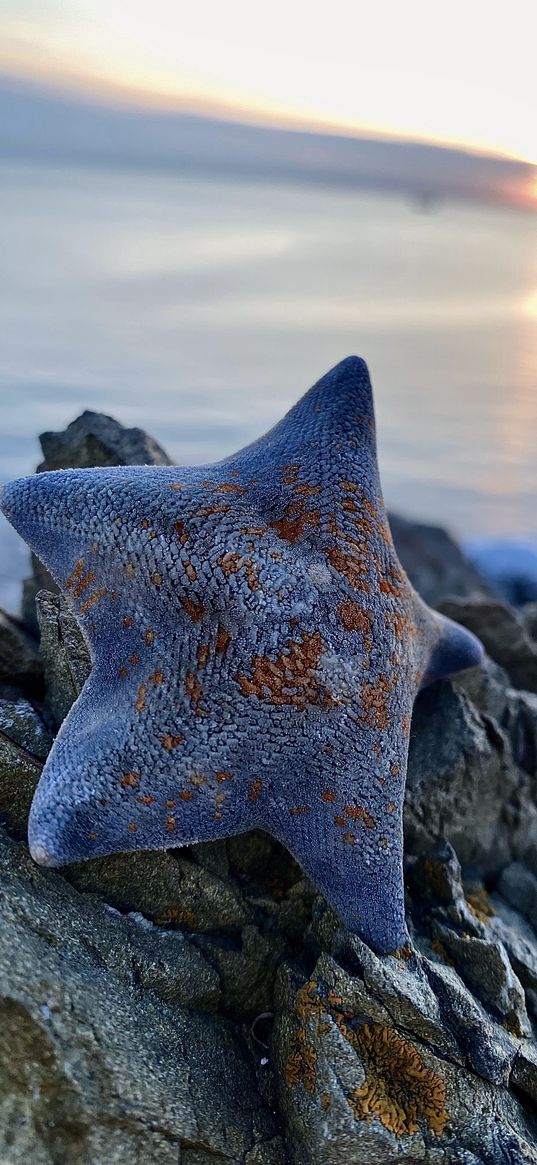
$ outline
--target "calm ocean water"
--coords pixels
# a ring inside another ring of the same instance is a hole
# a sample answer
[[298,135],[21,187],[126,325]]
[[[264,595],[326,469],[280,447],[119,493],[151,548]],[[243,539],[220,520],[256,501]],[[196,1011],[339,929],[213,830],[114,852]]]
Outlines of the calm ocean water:
[[[446,524],[459,536],[536,537],[537,531],[537,217],[513,211],[441,204],[431,213],[421,213],[403,198],[194,177],[9,163],[0,165],[0,219],[2,226],[0,301],[1,480],[32,471],[39,458],[37,432],[63,427],[85,408],[101,410],[152,432],[179,464],[215,460],[267,429],[321,373],[352,351],[367,358],[375,385],[382,471],[387,502],[407,515]],[[14,610],[27,560],[22,546],[4,522],[0,528],[0,602]]]

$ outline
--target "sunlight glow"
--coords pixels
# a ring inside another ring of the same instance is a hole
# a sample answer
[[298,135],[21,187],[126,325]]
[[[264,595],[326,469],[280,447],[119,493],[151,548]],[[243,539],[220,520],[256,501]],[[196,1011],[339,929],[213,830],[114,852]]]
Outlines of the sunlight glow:
[[329,6],[312,6],[309,0],[272,0],[271,5],[242,0],[197,0],[195,5],[175,0],[81,0],[1,0],[0,66],[6,71],[148,104],[186,107],[248,119],[404,136],[502,153],[537,163],[537,87],[535,66],[535,0],[512,0],[507,10],[483,0],[455,0],[441,8],[427,0],[379,0],[374,6],[357,0],[332,0]]

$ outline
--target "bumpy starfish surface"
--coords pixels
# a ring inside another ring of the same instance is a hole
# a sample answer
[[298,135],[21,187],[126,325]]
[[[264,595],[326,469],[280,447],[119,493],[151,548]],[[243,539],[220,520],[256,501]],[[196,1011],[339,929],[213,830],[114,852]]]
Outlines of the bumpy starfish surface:
[[349,927],[380,952],[397,949],[405,940],[402,814],[412,705],[419,686],[480,662],[482,647],[472,635],[427,607],[412,588],[397,559],[387,522],[378,474],[372,394],[366,364],[350,357],[322,378],[266,436],[217,465],[184,469],[149,466],[54,471],[15,481],[3,488],[1,507],[69,597],[91,647],[93,667],[85,688],[59,732],[34,797],[29,826],[30,851],[38,863],[53,866],[119,851],[170,848],[263,827],[287,846]]

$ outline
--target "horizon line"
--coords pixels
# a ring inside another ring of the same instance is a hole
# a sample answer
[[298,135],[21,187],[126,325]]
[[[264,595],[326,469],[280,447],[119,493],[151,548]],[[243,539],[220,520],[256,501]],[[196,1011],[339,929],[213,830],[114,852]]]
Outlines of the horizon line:
[[330,120],[302,118],[296,115],[272,112],[267,109],[248,107],[237,103],[185,94],[174,96],[152,90],[88,76],[83,77],[66,69],[51,71],[37,67],[33,72],[17,69],[0,57],[0,78],[33,90],[46,90],[50,95],[103,108],[197,117],[258,128],[358,140],[370,140],[417,145],[518,164],[537,169],[537,162],[523,155],[458,139],[438,138],[376,126],[336,122]]

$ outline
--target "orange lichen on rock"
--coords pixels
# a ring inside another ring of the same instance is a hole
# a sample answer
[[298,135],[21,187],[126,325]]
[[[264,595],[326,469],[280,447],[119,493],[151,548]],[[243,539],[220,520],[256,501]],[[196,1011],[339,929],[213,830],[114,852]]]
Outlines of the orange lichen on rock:
[[346,1026],[344,1033],[363,1058],[366,1074],[365,1082],[354,1091],[348,1102],[356,1118],[368,1122],[378,1118],[385,1128],[399,1137],[419,1132],[421,1120],[435,1135],[442,1135],[449,1119],[446,1103],[446,1086],[442,1077],[426,1066],[419,1050],[415,1045],[402,1039],[393,1028],[378,1023],[362,1025],[356,1032]]
[[251,677],[239,674],[235,677],[243,695],[247,697],[254,696],[260,699],[269,701],[275,705],[290,705],[302,711],[308,704],[327,708],[333,706],[335,702],[328,691],[319,683],[316,670],[325,646],[318,630],[311,634],[304,633],[300,641],[287,640],[287,652],[282,651],[273,660],[266,656],[254,656],[251,661]]

